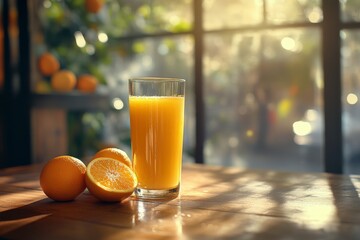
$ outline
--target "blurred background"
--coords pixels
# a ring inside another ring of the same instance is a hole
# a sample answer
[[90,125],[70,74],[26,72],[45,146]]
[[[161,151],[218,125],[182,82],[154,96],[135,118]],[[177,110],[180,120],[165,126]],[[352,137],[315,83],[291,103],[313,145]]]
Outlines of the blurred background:
[[[360,58],[360,0],[323,1],[317,0],[182,0],[175,1],[157,0],[38,0],[28,1],[2,0],[1,4],[0,61],[0,95],[1,99],[0,134],[0,167],[42,162],[61,154],[67,154],[86,159],[100,149],[109,146],[122,148],[131,155],[128,106],[128,78],[143,76],[178,77],[187,79],[184,149],[184,162],[195,162],[216,165],[296,171],[323,172],[328,160],[324,156],[326,138],[332,138],[331,130],[325,135],[325,123],[332,120],[324,117],[324,106],[338,100],[342,104],[333,106],[341,113],[337,115],[342,123],[341,136],[338,140],[341,157],[335,160],[341,164],[339,171],[346,173],[360,173],[360,132],[359,117],[360,71],[357,65]],[[324,85],[327,74],[331,75],[332,71],[339,74],[331,88],[336,88],[337,81],[341,88],[327,90],[324,95]],[[335,25],[327,28],[323,17],[333,11],[339,13],[333,17]],[[323,61],[329,58],[335,60],[335,70]],[[331,34],[338,36],[340,44],[333,40]],[[332,97],[331,92],[340,92]]]

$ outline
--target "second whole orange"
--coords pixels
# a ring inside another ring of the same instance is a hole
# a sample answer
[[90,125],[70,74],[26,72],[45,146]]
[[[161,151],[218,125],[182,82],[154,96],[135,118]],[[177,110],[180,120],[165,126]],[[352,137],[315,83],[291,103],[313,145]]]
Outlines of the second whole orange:
[[112,158],[119,161],[123,163],[129,167],[132,168],[132,163],[126,152],[118,148],[111,147],[109,148],[105,148],[99,151],[94,155],[92,159],[100,158],[101,157]]

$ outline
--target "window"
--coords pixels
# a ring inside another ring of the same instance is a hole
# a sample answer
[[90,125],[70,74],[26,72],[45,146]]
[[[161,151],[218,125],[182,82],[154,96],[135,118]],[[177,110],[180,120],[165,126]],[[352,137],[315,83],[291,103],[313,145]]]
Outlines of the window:
[[[207,164],[301,171],[320,171],[357,173],[360,153],[356,140],[358,132],[356,120],[358,115],[359,75],[356,65],[359,54],[360,25],[357,12],[360,6],[360,1],[290,0],[219,1],[215,0],[147,1],[107,1],[97,9],[93,9],[85,4],[85,0],[70,1],[38,0],[28,2],[31,19],[31,74],[34,108],[43,110],[44,102],[64,102],[56,116],[66,122],[65,126],[51,126],[56,129],[68,129],[64,149],[70,149],[70,153],[86,155],[105,145],[115,145],[130,150],[127,98],[127,79],[133,76],[155,75],[187,78],[186,103],[186,119],[184,149],[185,161],[203,162]],[[49,83],[51,79],[40,74],[37,68],[37,58],[45,51],[50,52],[59,59],[62,68],[74,72],[76,76],[86,73],[96,76],[100,83],[95,94],[87,95],[75,90],[66,94],[54,92]]]
[[340,14],[341,20],[340,36],[341,42],[341,80],[342,90],[341,94],[342,112],[342,134],[343,138],[344,166],[344,171],[350,173],[359,173],[360,147],[358,143],[358,138],[360,134],[358,122],[359,116],[359,99],[360,73],[356,65],[360,56],[360,52],[359,39],[360,35],[359,28],[360,26],[359,17],[357,13],[360,7],[360,1],[340,1],[341,10]]
[[[322,111],[322,93],[321,28],[319,24],[322,20],[321,1],[229,1],[225,3],[216,1],[204,1],[204,90],[206,130],[204,154],[206,163],[261,168],[273,168],[300,171],[322,171],[321,152],[323,148],[322,133],[322,123],[319,116]],[[219,12],[229,14],[221,14],[220,21],[213,21]]]

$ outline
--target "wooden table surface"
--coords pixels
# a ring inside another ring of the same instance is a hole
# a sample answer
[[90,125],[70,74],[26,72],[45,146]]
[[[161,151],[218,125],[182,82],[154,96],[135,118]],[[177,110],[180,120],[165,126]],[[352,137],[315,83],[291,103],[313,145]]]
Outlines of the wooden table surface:
[[349,176],[343,175],[291,173],[271,171],[249,170],[237,168],[212,167],[204,165],[186,165],[183,169],[181,197],[167,202],[147,202],[130,199],[124,203],[100,203],[86,191],[74,201],[61,203],[52,201],[46,197],[39,187],[39,166],[20,167],[0,170],[0,239],[7,239],[263,239],[360,239],[360,176]]

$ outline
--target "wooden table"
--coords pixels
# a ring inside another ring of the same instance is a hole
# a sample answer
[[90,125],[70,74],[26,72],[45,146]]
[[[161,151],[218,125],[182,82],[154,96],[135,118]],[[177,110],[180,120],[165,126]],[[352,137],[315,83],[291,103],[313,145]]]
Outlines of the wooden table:
[[53,201],[47,198],[40,189],[38,179],[40,166],[31,166],[0,170],[0,238],[11,239],[218,239],[360,239],[360,176],[353,176],[322,174],[307,174],[252,170],[194,165],[186,165],[183,170],[182,191],[181,197],[167,202],[148,202],[131,199],[122,204],[109,204],[99,202],[85,191],[76,201],[62,203]]

